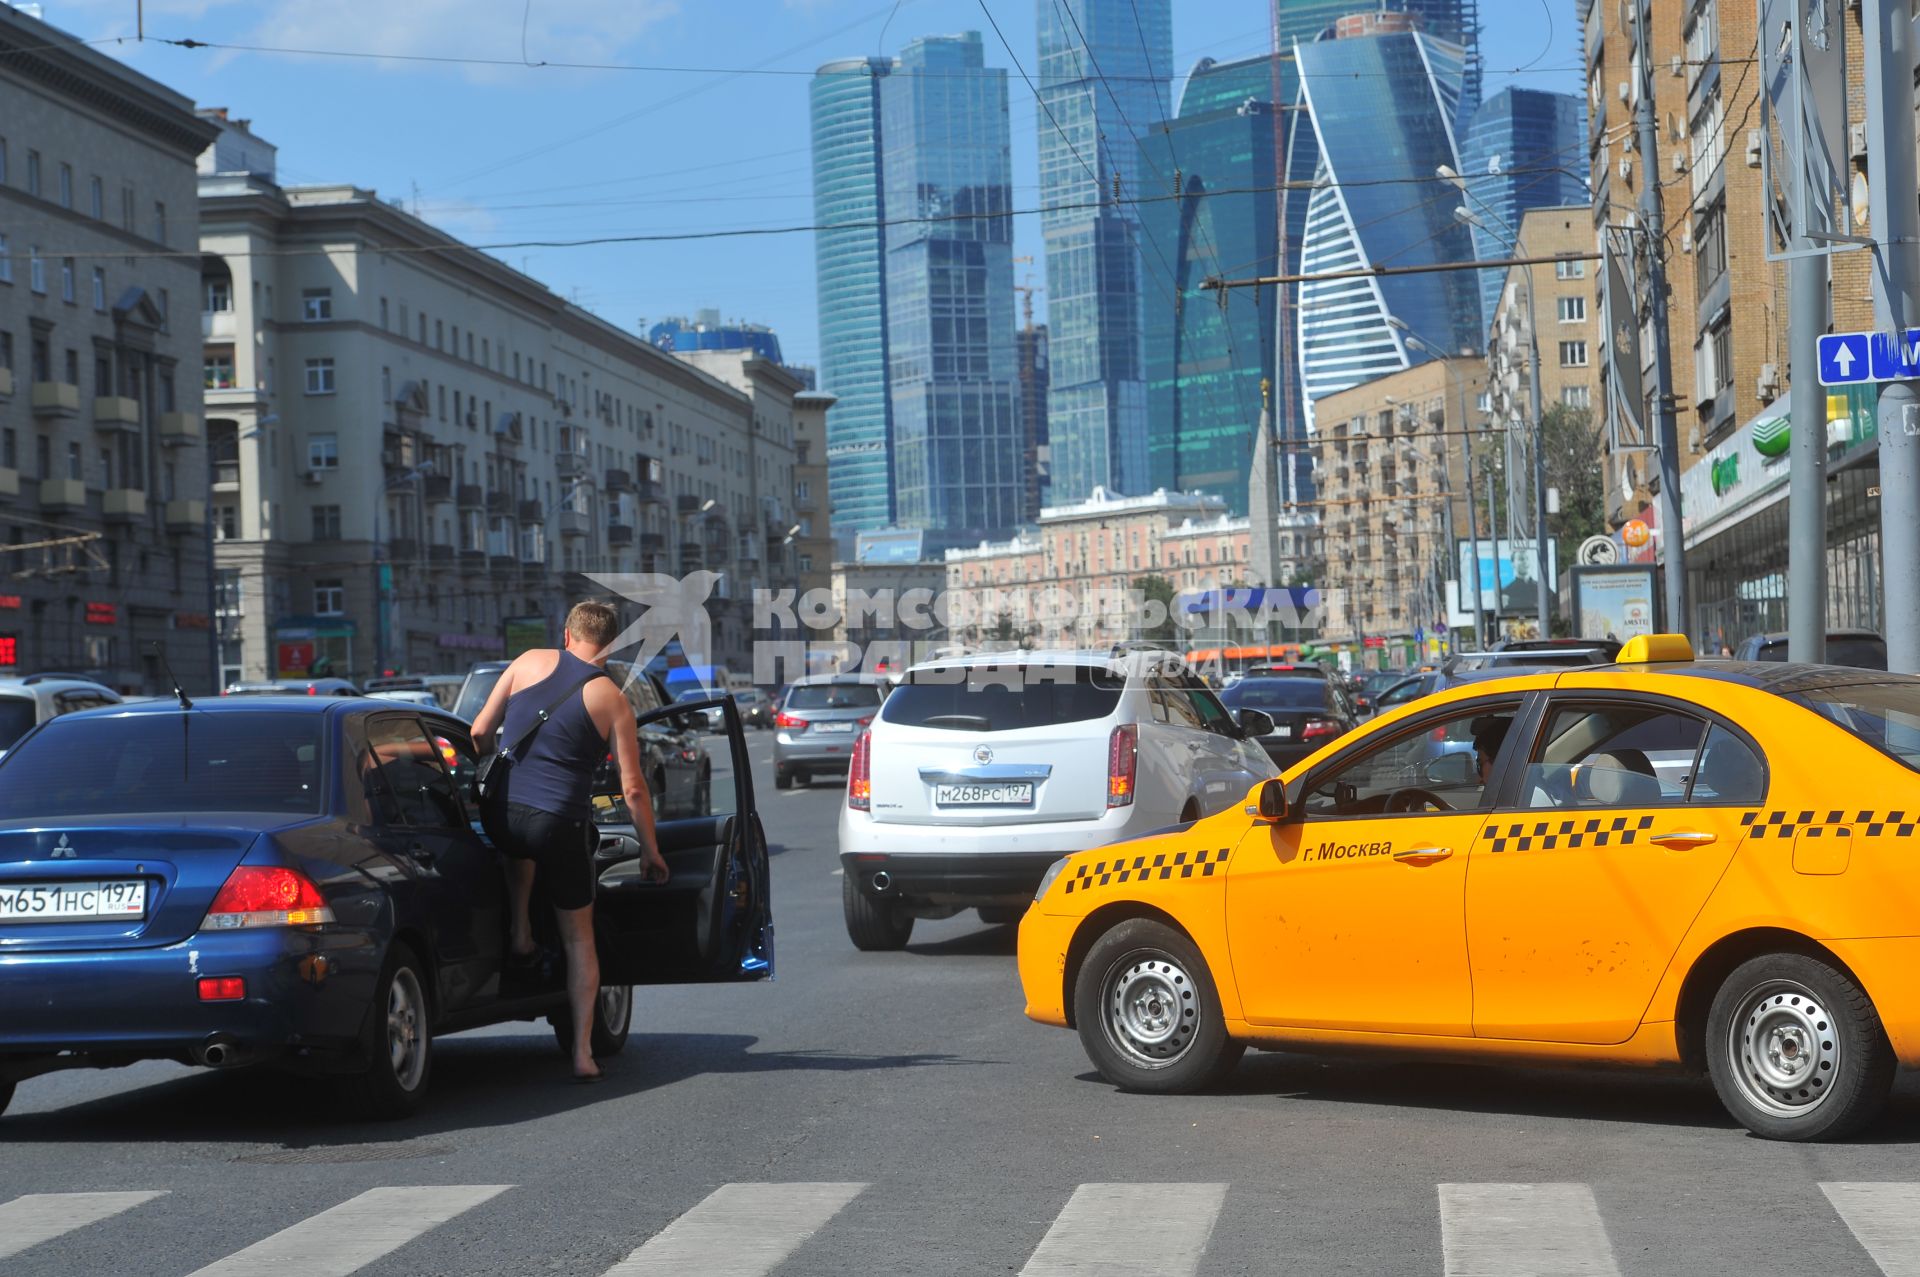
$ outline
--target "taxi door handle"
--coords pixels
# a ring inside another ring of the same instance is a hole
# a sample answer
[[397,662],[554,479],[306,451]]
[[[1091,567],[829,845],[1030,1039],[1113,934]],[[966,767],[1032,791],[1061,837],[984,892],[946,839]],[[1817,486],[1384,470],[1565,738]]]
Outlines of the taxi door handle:
[[1393,858],[1396,862],[1420,867],[1437,863],[1448,858],[1453,854],[1451,848],[1447,847],[1428,846],[1408,848],[1394,853]]
[[1717,835],[1711,832],[1679,830],[1667,833],[1651,835],[1648,841],[1675,849],[1689,848],[1711,844],[1717,840]]

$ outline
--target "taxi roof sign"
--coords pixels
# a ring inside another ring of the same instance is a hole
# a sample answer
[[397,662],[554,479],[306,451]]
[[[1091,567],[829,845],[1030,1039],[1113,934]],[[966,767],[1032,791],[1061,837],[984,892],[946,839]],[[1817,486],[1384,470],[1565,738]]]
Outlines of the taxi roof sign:
[[1630,639],[1623,645],[1615,659],[1617,664],[1636,664],[1660,662],[1694,661],[1695,654],[1687,635],[1670,633],[1638,635]]

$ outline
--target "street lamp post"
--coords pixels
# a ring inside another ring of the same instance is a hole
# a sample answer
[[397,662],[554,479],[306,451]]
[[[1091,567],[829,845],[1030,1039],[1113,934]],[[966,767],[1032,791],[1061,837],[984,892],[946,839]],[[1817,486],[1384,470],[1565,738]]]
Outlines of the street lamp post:
[[[1550,637],[1551,604],[1548,593],[1547,510],[1544,433],[1540,391],[1541,365],[1538,340],[1537,299],[1532,263],[1522,262],[1527,292],[1529,358],[1529,406],[1534,446],[1533,470],[1537,607],[1539,637]],[[1515,257],[1524,258],[1528,253],[1518,231],[1506,223],[1467,187],[1464,179],[1444,167],[1439,175],[1450,180],[1470,199],[1482,204],[1483,209],[1500,225],[1498,230],[1463,204],[1452,214],[1457,221],[1498,235],[1504,233]]]

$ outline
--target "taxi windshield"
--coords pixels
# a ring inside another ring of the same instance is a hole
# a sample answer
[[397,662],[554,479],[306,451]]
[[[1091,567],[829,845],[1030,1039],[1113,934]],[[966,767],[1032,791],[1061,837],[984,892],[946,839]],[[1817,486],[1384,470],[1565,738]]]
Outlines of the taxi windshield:
[[1817,688],[1788,694],[1790,699],[1817,713],[1913,769],[1920,770],[1920,678]]

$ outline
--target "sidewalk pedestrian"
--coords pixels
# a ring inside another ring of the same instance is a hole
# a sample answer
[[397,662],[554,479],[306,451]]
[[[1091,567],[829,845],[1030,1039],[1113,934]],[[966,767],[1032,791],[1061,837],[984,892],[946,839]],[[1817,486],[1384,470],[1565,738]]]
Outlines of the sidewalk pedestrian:
[[573,1034],[573,1077],[582,1083],[602,1080],[589,1047],[600,980],[592,914],[597,836],[592,819],[592,782],[610,747],[619,771],[622,795],[642,847],[642,874],[651,881],[664,881],[669,870],[657,847],[651,798],[642,770],[635,719],[624,693],[605,672],[608,649],[618,630],[617,612],[606,603],[577,603],[568,614],[562,647],[524,652],[504,672],[472,725],[476,745],[484,750],[497,733],[498,747],[513,754],[503,789],[488,801],[487,829],[510,861],[512,898],[510,959],[527,960],[535,954],[529,906],[536,876],[553,905],[565,951]]

